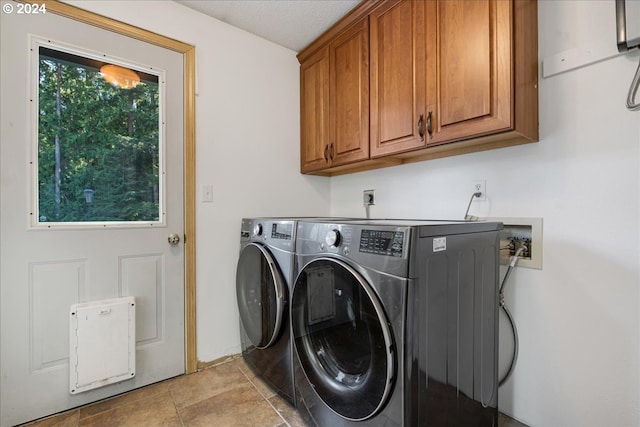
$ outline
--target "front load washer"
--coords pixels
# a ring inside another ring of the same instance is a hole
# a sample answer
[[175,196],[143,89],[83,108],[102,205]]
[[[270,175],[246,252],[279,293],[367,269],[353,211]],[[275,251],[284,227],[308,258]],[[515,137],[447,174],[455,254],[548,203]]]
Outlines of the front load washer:
[[240,331],[242,355],[247,365],[275,391],[294,406],[296,406],[292,366],[292,344],[290,339],[289,316],[289,289],[294,267],[294,256],[296,225],[296,220],[269,218],[242,219],[240,252],[236,272],[236,290],[240,321]]
[[299,411],[310,425],[321,426],[497,426],[498,255],[500,223],[449,221],[364,220],[347,222],[299,221],[296,246],[297,272],[291,301],[291,330],[295,352],[293,367]]

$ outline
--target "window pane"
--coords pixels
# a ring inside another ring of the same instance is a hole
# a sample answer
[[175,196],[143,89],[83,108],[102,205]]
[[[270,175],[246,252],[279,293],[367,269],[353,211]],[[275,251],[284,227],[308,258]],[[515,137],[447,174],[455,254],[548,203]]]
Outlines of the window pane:
[[39,54],[38,191],[38,223],[63,222],[108,222],[137,221],[151,222],[160,220],[160,159],[159,84],[156,76],[56,50],[40,47]]

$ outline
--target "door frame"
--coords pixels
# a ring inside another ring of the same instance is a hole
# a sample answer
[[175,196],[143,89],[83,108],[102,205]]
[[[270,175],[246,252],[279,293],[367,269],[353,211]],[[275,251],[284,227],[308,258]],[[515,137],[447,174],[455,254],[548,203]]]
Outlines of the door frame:
[[196,312],[196,244],[195,233],[196,229],[195,216],[195,62],[195,46],[137,27],[55,0],[19,0],[24,3],[39,4],[45,3],[47,13],[52,13],[110,31],[165,48],[182,54],[184,67],[184,195],[185,233],[184,237],[185,261],[184,281],[185,301],[185,368],[186,375],[197,371]]

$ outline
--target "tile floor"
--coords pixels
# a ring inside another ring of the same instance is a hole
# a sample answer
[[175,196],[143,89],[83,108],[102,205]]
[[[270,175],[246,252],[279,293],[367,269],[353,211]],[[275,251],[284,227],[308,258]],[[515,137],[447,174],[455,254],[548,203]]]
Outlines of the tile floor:
[[[300,415],[289,404],[274,393],[258,378],[254,375],[241,358],[235,358],[230,361],[193,374],[174,378],[121,395],[24,425],[31,427],[135,427],[143,426],[192,427],[234,426],[259,427],[306,427]],[[527,427],[501,413],[498,426],[505,427]]]

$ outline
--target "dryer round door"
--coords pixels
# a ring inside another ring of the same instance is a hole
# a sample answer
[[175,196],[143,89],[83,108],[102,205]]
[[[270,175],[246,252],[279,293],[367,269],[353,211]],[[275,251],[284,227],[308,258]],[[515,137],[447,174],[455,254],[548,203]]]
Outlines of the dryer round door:
[[317,394],[332,411],[346,419],[360,421],[372,417],[384,406],[393,386],[395,367],[395,347],[384,311],[374,291],[358,272],[344,262],[330,258],[318,258],[305,266],[298,275],[292,297],[291,311],[295,348],[304,373]]
[[250,341],[259,349],[267,348],[275,342],[280,332],[282,324],[285,299],[286,285],[275,261],[267,249],[258,244],[250,243],[241,250],[237,267],[236,278],[236,286],[237,300],[241,322]]

